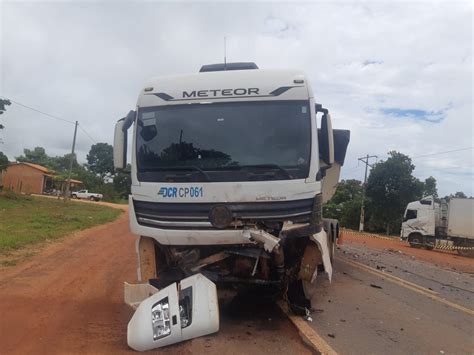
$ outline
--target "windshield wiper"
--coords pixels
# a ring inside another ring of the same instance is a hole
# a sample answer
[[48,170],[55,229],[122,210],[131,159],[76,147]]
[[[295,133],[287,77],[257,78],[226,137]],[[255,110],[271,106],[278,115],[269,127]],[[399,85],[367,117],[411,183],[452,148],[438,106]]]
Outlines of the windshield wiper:
[[289,173],[289,172],[280,166],[276,164],[258,164],[254,165],[242,165],[239,167],[246,168],[254,168],[271,169],[275,169],[281,172],[285,177],[289,179],[293,179],[293,178]]
[[205,177],[207,182],[211,181],[211,179],[207,173],[203,170],[197,166],[193,165],[189,165],[185,166],[174,166],[162,167],[164,166],[158,167],[154,167],[146,168],[145,171],[198,171],[201,175]]

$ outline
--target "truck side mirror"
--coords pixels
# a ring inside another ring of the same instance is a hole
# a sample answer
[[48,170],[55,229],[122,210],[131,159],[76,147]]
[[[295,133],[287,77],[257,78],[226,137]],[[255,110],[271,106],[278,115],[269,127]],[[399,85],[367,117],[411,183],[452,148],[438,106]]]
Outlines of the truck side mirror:
[[135,119],[136,113],[135,111],[131,110],[126,117],[123,118],[118,121],[115,126],[114,137],[113,156],[115,169],[124,169],[126,166],[127,144],[127,132],[128,128],[132,125]]
[[321,118],[321,125],[319,145],[319,150],[320,158],[326,165],[331,166],[334,162],[334,137],[332,127],[332,123],[330,114],[326,111]]
[[122,169],[126,166],[127,132],[123,130],[125,119],[122,119],[117,122],[115,126],[114,137],[113,151],[114,167],[116,169]]

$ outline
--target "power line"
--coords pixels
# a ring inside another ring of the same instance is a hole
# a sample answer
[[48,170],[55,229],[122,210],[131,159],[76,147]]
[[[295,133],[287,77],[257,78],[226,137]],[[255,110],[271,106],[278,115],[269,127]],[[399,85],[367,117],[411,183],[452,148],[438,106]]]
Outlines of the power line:
[[455,152],[468,150],[472,150],[474,147],[471,146],[471,147],[462,148],[453,150],[440,152],[428,154],[416,156],[411,157],[412,159],[415,158],[425,157],[438,155],[443,154],[445,154]]
[[39,110],[16,101],[12,100],[2,96],[0,96],[1,98],[6,99],[10,101],[15,104],[34,111],[44,115],[53,119],[59,120],[65,122],[73,124],[76,122],[68,120],[52,115]]
[[[2,96],[0,96],[1,98],[6,99],[10,101],[15,104],[31,110],[39,113],[53,119],[73,124],[77,123],[73,121],[72,121],[56,116],[49,114],[45,112],[16,101],[7,98]],[[97,142],[79,123],[79,127],[93,143],[97,143]]]
[[93,143],[97,143],[97,141],[82,127],[79,123],[79,127],[87,136]]

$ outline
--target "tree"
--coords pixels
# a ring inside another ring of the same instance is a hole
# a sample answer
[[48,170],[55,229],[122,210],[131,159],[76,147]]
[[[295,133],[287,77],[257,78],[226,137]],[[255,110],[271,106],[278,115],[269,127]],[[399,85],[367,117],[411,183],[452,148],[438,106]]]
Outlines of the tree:
[[128,198],[128,196],[131,192],[131,165],[127,163],[127,167],[124,170],[117,172],[113,179],[113,183],[115,190],[122,198]]
[[371,225],[385,230],[387,234],[400,228],[402,220],[402,216],[407,204],[412,201],[419,200],[422,196],[424,184],[412,175],[412,173],[415,167],[409,157],[401,153],[394,151],[390,151],[388,160],[377,163],[372,169],[367,182],[366,191],[366,195],[368,199],[368,209],[370,212]]
[[341,226],[356,229],[359,223],[360,207],[361,209],[363,187],[361,181],[353,179],[349,180],[342,180],[338,185],[335,193],[331,200],[326,203],[324,207],[324,217],[331,218],[339,219]]
[[46,153],[44,148],[42,147],[36,147],[32,150],[25,148],[24,151],[24,155],[22,156],[16,157],[16,160],[20,162],[28,162],[43,165],[47,165],[49,158]]
[[429,178],[425,179],[425,180],[423,188],[423,195],[426,196],[432,196],[436,199],[438,198],[437,185],[436,179],[434,177],[430,176]]
[[456,192],[453,197],[456,198],[467,198],[467,195],[463,192]]
[[93,145],[92,145],[88,155],[87,156],[88,166],[91,171],[98,175],[103,179],[108,176],[112,176],[114,174],[113,153],[113,148],[110,144],[104,143],[98,143]]
[[[344,227],[357,230],[359,228],[362,199],[361,198],[345,202],[342,209],[342,215],[340,219],[340,224]],[[371,216],[367,213],[364,214],[368,219]]]
[[331,200],[332,202],[339,204],[351,200],[362,198],[363,189],[361,181],[354,179],[347,180],[342,180],[338,185],[335,193]]
[[0,173],[3,169],[4,170],[7,168],[9,161],[7,156],[2,152],[0,152]]
[[[48,159],[45,165],[52,170],[56,171],[57,172],[67,172],[69,169],[71,156],[71,152],[62,156],[50,157],[48,157]],[[73,169],[75,169],[79,167],[76,157],[75,153],[74,155],[73,160]]]
[[[11,103],[9,100],[5,99],[0,99],[0,115],[2,114],[6,111],[6,107],[4,106],[8,106],[12,104]],[[4,127],[0,122],[0,129],[3,129]]]

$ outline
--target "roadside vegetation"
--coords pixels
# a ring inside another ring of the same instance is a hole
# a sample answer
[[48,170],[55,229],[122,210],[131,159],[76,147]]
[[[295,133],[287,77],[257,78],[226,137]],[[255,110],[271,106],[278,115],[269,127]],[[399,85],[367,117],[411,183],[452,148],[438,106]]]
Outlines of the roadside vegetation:
[[61,200],[20,195],[10,192],[2,192],[0,196],[0,257],[28,246],[35,245],[43,242],[56,240],[72,232],[88,228],[115,220],[123,212],[120,210],[91,203],[65,202]]

